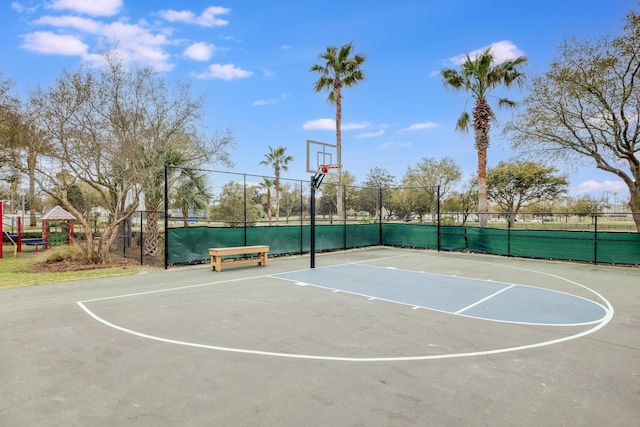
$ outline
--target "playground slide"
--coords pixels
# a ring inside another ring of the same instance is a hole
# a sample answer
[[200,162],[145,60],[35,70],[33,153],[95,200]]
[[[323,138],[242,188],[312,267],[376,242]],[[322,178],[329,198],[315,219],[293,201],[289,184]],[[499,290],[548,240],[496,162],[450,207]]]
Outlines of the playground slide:
[[[14,257],[18,256],[17,255],[18,246],[17,241],[14,240],[12,235],[9,234],[6,230],[0,229],[2,232],[2,234],[6,235],[14,247]],[[1,251],[0,253],[0,259],[1,257]],[[1,238],[0,241],[2,240]]]

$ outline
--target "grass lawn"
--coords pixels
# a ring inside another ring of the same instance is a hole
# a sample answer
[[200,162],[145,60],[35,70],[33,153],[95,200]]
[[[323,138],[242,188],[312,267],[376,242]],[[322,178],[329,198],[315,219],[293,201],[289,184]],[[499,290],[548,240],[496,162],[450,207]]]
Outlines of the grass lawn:
[[130,275],[138,274],[143,271],[148,271],[153,268],[148,266],[126,265],[104,268],[95,268],[79,270],[61,271],[42,271],[38,264],[44,263],[52,250],[33,252],[27,252],[19,253],[14,257],[13,247],[3,246],[3,258],[0,258],[0,289],[4,289],[80,280]]

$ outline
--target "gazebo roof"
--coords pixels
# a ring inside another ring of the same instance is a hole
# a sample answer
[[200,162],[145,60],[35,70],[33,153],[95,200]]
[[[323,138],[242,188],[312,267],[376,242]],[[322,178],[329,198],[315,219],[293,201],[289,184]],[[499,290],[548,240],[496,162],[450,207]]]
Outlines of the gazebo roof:
[[75,220],[75,218],[68,212],[64,209],[58,205],[56,206],[43,215],[41,219],[44,220],[50,220],[48,221],[55,220]]

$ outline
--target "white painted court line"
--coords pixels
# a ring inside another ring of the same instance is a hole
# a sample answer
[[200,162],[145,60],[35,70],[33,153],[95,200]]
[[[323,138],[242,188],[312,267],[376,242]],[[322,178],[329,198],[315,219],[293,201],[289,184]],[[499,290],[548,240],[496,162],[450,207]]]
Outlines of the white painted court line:
[[488,300],[501,293],[516,286],[518,286],[514,284],[511,285],[500,290],[476,302],[453,313],[456,314],[460,314],[465,311],[483,302]]
[[[607,325],[613,318],[614,310],[611,304],[601,295],[595,291],[574,281],[555,275],[530,269],[473,261],[505,268],[511,268],[550,276],[583,288],[597,296],[607,307],[602,306],[606,313],[602,320],[592,328],[577,334],[563,337],[559,339],[519,346],[482,351],[421,356],[355,357],[345,357],[271,352],[265,351],[209,345],[169,339],[139,332],[111,323],[92,312],[84,303],[136,296],[148,295],[172,291],[176,291],[225,283],[241,281],[259,278],[277,278],[271,275],[263,275],[246,278],[206,283],[166,289],[149,291],[116,296],[92,299],[76,302],[82,310],[95,320],[111,328],[139,337],[165,343],[212,350],[264,356],[331,361],[356,362],[395,362],[436,360],[467,357],[482,356],[532,349],[562,343],[583,337],[595,332]],[[341,292],[358,295],[351,292],[331,290],[336,293]],[[398,304],[409,305],[395,301],[387,301]],[[422,307],[410,305],[414,310]],[[322,286],[310,285],[316,287],[323,288]],[[439,311],[430,308],[429,310]],[[382,301],[386,300],[377,298]],[[286,280],[282,278],[277,279]]]
[[346,357],[314,355],[273,352],[209,345],[169,339],[139,332],[116,325],[105,320],[98,316],[90,310],[81,302],[77,302],[81,309],[94,319],[103,324],[114,329],[142,338],[153,340],[161,342],[189,347],[245,354],[300,359],[351,362],[393,362],[416,361],[436,360],[490,355],[532,349],[565,342],[588,335],[604,327],[613,318],[613,310],[608,312],[605,320],[593,328],[578,334],[540,343],[483,351],[422,356],[392,357]]
[[263,278],[270,278],[273,276],[267,275],[262,275],[258,276],[254,276],[246,278],[223,280],[225,281],[210,282],[192,285],[186,285],[186,286],[163,289],[154,290],[128,294],[124,294],[113,296],[84,300],[79,302],[87,303],[89,302],[100,301],[130,297],[147,295],[166,292],[177,291],[201,287],[210,286],[218,284],[228,283],[249,280]]

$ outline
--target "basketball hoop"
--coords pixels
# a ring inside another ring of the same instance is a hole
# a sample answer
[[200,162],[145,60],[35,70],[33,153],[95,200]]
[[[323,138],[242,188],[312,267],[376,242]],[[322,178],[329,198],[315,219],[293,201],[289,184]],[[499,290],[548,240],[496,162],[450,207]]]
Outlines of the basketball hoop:
[[312,179],[312,184],[314,188],[319,188],[325,176],[329,171],[331,169],[336,169],[340,168],[340,165],[334,164],[324,164],[319,166],[317,171]]
[[330,169],[336,169],[340,168],[340,166],[335,164],[322,164],[324,165],[320,165],[319,172],[319,173],[326,174],[328,173]]

